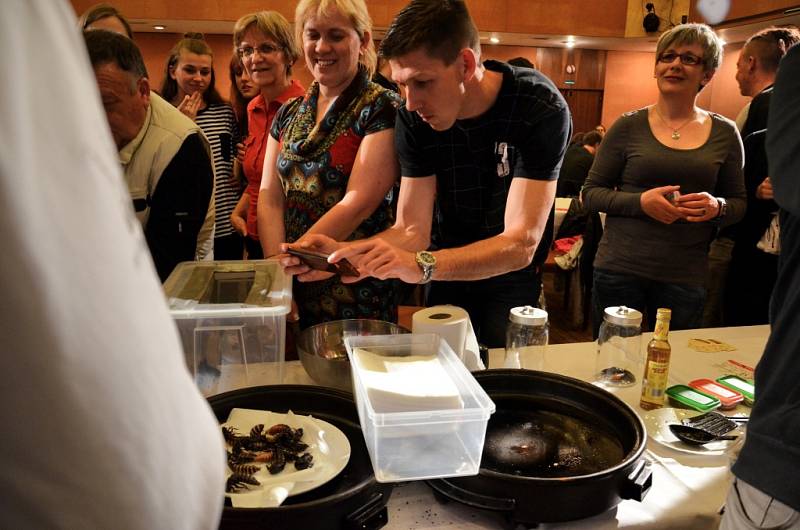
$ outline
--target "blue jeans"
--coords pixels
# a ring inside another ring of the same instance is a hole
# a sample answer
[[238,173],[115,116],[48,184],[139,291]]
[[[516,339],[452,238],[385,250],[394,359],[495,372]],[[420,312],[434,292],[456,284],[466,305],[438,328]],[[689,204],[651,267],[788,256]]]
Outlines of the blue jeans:
[[641,311],[645,316],[647,330],[652,330],[658,308],[668,308],[672,310],[670,330],[690,329],[702,327],[703,313],[706,294],[705,288],[697,285],[664,283],[629,274],[613,272],[605,269],[595,269],[593,276],[592,305],[593,313],[593,338],[597,338],[605,307],[624,305]]

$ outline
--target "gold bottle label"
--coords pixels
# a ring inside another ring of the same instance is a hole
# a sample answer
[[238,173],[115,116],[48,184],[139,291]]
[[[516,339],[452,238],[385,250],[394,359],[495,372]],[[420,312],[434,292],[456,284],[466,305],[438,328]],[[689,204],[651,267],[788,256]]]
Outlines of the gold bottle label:
[[643,384],[641,400],[660,405],[664,402],[665,391],[667,387],[668,377],[669,361],[665,362],[648,361],[645,373],[645,378]]
[[669,328],[669,319],[657,319],[655,326],[653,338],[657,340],[666,341],[668,336]]

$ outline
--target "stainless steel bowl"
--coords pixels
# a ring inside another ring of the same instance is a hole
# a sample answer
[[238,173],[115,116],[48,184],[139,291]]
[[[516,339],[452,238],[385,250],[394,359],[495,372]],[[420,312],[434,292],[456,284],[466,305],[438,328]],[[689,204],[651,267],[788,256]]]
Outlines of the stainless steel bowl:
[[388,335],[410,333],[407,329],[392,323],[378,320],[358,319],[351,319],[327,322],[315,325],[303,330],[297,338],[297,351],[303,367],[312,379],[321,385],[340,389],[352,392],[351,368],[344,343],[344,337],[349,336],[372,335]]

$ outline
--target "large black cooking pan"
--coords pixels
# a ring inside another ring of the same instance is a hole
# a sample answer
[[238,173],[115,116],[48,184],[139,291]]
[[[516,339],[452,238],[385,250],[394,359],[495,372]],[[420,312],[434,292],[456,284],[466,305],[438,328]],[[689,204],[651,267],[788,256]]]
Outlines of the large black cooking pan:
[[533,371],[503,369],[472,373],[498,407],[489,421],[481,466],[478,476],[433,480],[428,482],[438,495],[476,507],[503,512],[514,522],[532,525],[548,522],[560,522],[585,518],[611,509],[624,499],[641,501],[651,486],[651,472],[642,456],[645,448],[646,432],[642,421],[630,407],[608,392],[583,381],[555,374]]
[[301,385],[275,385],[241,389],[210,397],[208,400],[218,420],[224,422],[233,408],[246,408],[284,413],[290,410],[297,414],[308,414],[333,424],[346,435],[351,445],[351,457],[345,469],[336,477],[324,485],[301,494],[289,497],[280,507],[255,509],[232,508],[229,504],[224,507],[220,528],[224,530],[281,530],[292,529],[315,530],[375,530],[384,526],[388,519],[386,508],[393,486],[376,482],[364,440],[352,394],[329,388]]

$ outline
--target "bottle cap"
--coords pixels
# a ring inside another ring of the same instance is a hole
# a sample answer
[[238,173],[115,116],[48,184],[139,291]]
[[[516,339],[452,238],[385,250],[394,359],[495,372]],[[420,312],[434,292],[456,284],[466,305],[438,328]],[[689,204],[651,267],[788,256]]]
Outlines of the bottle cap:
[[604,310],[604,320],[610,323],[623,326],[641,326],[641,323],[643,316],[641,312],[635,309],[624,306],[614,306],[608,307]]
[[510,309],[509,320],[514,323],[523,325],[536,326],[541,326],[547,324],[548,314],[545,310],[531,306],[522,306]]
[[671,318],[671,309],[667,308],[658,308],[657,310],[656,319],[659,320],[670,320]]

